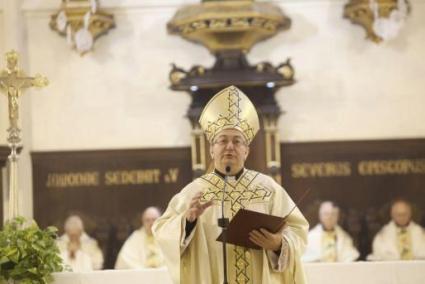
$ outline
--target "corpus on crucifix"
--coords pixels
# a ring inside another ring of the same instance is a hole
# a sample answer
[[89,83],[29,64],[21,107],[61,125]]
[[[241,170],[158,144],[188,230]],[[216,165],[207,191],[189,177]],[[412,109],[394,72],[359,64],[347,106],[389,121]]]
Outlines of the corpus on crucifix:
[[11,153],[8,158],[9,162],[9,213],[8,218],[11,219],[19,215],[18,208],[17,165],[18,156],[17,149],[21,142],[20,131],[18,124],[19,116],[19,98],[22,94],[22,91],[31,87],[43,87],[48,85],[48,81],[47,78],[37,74],[33,77],[27,76],[18,66],[18,55],[16,51],[13,50],[6,53],[6,58],[7,64],[6,69],[0,71],[0,91],[6,94],[8,98],[9,124],[8,132],[9,134],[7,140],[11,149]]

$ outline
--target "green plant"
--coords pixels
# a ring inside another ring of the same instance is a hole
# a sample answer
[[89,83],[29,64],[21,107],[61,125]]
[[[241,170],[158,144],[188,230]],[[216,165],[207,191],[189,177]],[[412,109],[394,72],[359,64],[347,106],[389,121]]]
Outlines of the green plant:
[[53,280],[51,274],[54,272],[59,272],[63,270],[62,261],[55,240],[57,236],[57,229],[53,227],[49,227],[44,230],[40,229],[35,221],[28,221],[22,217],[18,217],[8,221],[0,232],[0,283],[4,283],[11,280],[21,284],[46,284]]

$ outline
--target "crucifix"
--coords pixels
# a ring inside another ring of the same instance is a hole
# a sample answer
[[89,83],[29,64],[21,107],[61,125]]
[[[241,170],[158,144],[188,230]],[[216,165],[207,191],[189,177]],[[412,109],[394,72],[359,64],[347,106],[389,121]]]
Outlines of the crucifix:
[[19,215],[18,208],[18,196],[17,173],[17,168],[18,154],[17,149],[20,145],[21,141],[20,133],[20,129],[18,125],[19,115],[19,98],[22,94],[22,91],[31,87],[38,87],[40,88],[48,85],[48,79],[38,74],[33,77],[27,76],[18,66],[18,55],[16,51],[13,50],[6,53],[6,57],[7,65],[6,69],[0,71],[0,91],[6,94],[8,99],[9,125],[8,132],[9,134],[7,140],[11,149],[11,153],[8,157],[9,175],[9,200],[8,219],[12,219]]

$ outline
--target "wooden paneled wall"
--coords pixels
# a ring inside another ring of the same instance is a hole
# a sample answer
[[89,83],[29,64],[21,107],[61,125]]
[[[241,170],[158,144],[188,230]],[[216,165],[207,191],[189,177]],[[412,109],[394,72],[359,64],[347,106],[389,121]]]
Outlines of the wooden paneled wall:
[[[34,216],[41,226],[55,225],[62,229],[65,218],[72,213],[78,213],[83,217],[88,233],[99,240],[105,255],[105,268],[112,268],[117,254],[123,242],[133,229],[138,227],[138,213],[148,206],[154,205],[165,208],[171,197],[192,180],[190,148],[171,148],[169,149],[148,149],[96,151],[48,152],[32,153],[33,163],[34,195]],[[312,188],[311,192],[300,207],[313,226],[317,223],[317,211],[320,201],[327,200],[335,201],[342,209],[341,223],[352,235],[364,258],[370,250],[370,243],[375,233],[388,219],[388,205],[393,198],[403,197],[413,201],[415,208],[415,220],[423,224],[423,213],[425,202],[425,139],[409,140],[362,141],[305,143],[282,143],[283,185],[295,201],[305,189]],[[264,160],[260,151],[254,149],[253,156],[247,164],[250,168],[258,170],[263,168]]]
[[55,225],[62,231],[63,223],[67,216],[74,213],[81,215],[85,223],[87,232],[100,241],[105,257],[105,268],[112,268],[118,251],[130,232],[140,225],[138,216],[146,207],[154,205],[164,209],[173,195],[180,191],[182,187],[190,181],[192,174],[189,148],[176,148],[172,149],[155,149],[98,151],[33,153],[34,203],[34,217],[41,226]]
[[374,236],[381,226],[389,220],[389,208],[391,201],[397,198],[405,198],[413,203],[414,211],[414,219],[418,222],[424,224],[425,196],[425,139],[403,140],[363,141],[306,143],[282,143],[283,185],[292,197],[297,200],[304,191],[311,187],[311,192],[300,207],[313,227],[318,221],[317,213],[320,201],[327,200],[334,201],[341,209],[342,216],[340,223],[352,234],[364,258],[370,251],[370,245]]

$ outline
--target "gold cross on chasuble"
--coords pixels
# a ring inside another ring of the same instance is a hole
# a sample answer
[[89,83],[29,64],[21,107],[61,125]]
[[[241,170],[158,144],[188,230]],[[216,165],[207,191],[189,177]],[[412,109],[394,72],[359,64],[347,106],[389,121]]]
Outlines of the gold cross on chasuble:
[[[245,208],[252,202],[267,202],[270,198],[272,194],[272,191],[261,186],[253,181],[260,173],[246,169],[238,180],[233,179],[229,179],[226,187],[226,191],[224,197],[225,203],[225,207],[228,206],[231,216],[226,216],[231,220],[241,208]],[[228,245],[231,249],[229,252],[228,257],[229,283],[246,284],[252,284],[252,272],[251,253],[249,249],[242,247],[232,245]],[[218,175],[214,173],[210,173],[201,177],[208,185],[208,189],[203,193],[202,200],[204,201],[215,200],[213,201],[221,202],[223,194],[224,180]]]

